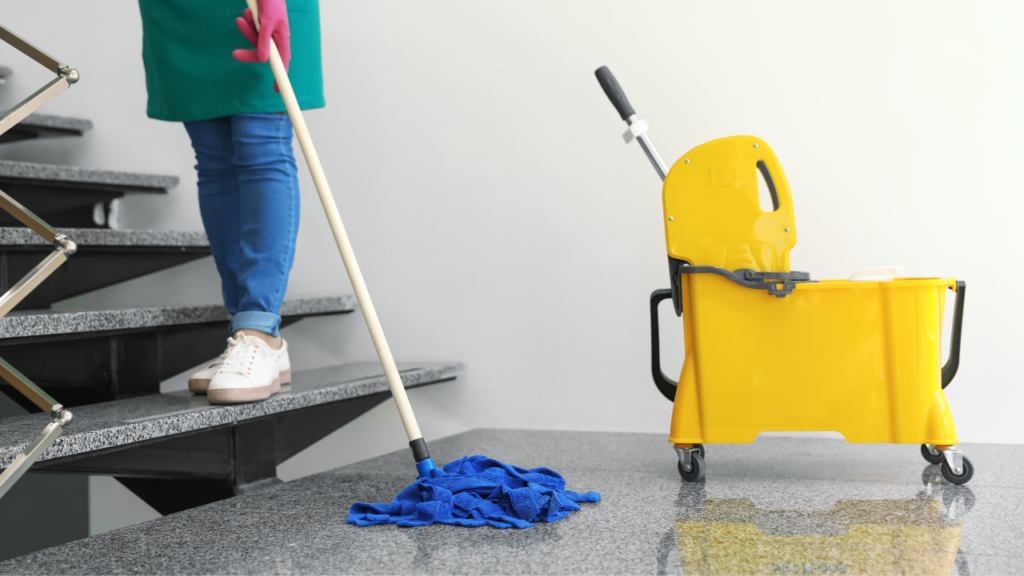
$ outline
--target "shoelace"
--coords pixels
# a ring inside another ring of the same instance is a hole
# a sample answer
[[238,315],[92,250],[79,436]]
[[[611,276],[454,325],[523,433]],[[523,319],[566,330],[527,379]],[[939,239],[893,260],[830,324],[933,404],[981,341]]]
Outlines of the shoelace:
[[234,347],[235,347],[244,340],[244,334],[237,339],[230,336],[227,340],[228,345],[218,358],[207,367],[209,368],[214,368],[223,364],[225,360],[230,354]]
[[256,357],[259,354],[267,355],[268,346],[261,346],[253,339],[242,334],[237,338],[228,338],[230,348],[224,352],[228,355],[224,358],[220,371],[241,374],[246,374],[250,368]]

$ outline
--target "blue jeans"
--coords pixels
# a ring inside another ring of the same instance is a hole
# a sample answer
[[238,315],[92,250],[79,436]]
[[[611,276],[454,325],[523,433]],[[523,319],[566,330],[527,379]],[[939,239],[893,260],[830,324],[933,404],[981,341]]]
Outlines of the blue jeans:
[[200,210],[215,262],[222,281],[224,305],[233,316],[230,325],[231,334],[240,329],[254,329],[277,336],[280,323],[280,311],[293,261],[299,220],[299,193],[296,164],[292,150],[292,124],[286,115],[264,114],[240,114],[232,116],[184,123],[196,154]]

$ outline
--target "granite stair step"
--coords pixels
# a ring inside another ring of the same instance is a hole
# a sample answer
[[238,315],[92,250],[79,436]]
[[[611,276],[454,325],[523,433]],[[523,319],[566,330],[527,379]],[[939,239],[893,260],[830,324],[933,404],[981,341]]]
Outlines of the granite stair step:
[[[255,485],[265,485],[276,481],[276,466],[391,397],[378,362],[360,362],[294,373],[291,385],[264,402],[230,405],[210,405],[204,396],[191,395],[186,391],[99,403],[74,409],[74,418],[64,432],[33,466],[33,470],[52,472],[113,475],[164,515],[233,496]],[[0,469],[6,468],[50,420],[42,413],[0,419]],[[406,388],[454,380],[462,367],[456,363],[399,363],[399,368]]]
[[[223,350],[230,315],[222,305],[204,305],[88,311],[37,311],[13,312],[0,319],[0,356],[66,406],[77,406],[142,395],[159,393],[161,381],[217,356]],[[283,327],[307,317],[348,313],[357,309],[354,296],[340,296],[285,300],[281,310]],[[5,383],[0,383],[0,390],[26,409],[35,410],[19,393]]]
[[[76,167],[5,160],[0,160],[0,189],[14,198],[55,227],[82,228],[117,228],[118,200],[128,193],[163,194],[178,184],[179,179],[173,176],[89,169]],[[16,219],[0,211],[0,226],[16,226]]]
[[[20,303],[16,310],[47,309],[55,302],[172,267],[210,255],[208,239],[203,232],[88,229],[59,229],[78,245],[78,251],[49,278]],[[0,228],[0,293],[4,293],[38,264],[53,248],[37,234],[26,228]]]
[[92,122],[85,119],[44,114],[33,113],[11,128],[6,132],[0,135],[0,143],[42,138],[69,136],[80,136],[93,128]]

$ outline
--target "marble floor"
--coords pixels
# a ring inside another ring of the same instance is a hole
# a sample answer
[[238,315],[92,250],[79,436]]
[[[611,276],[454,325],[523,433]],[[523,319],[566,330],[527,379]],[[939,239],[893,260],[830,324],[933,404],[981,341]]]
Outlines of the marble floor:
[[976,468],[973,480],[965,486],[951,486],[920,456],[917,445],[850,445],[840,440],[769,437],[748,445],[708,445],[706,481],[690,485],[679,480],[673,452],[661,434],[475,430],[431,443],[434,458],[441,463],[468,454],[483,454],[525,467],[547,466],[564,474],[571,490],[601,492],[603,499],[562,521],[525,530],[436,526],[409,529],[383,525],[360,529],[344,522],[352,501],[389,501],[416,473],[406,450],[0,563],[0,574],[104,573],[175,574],[329,574],[341,573],[452,574],[1024,574],[1024,446],[967,444],[961,446]]

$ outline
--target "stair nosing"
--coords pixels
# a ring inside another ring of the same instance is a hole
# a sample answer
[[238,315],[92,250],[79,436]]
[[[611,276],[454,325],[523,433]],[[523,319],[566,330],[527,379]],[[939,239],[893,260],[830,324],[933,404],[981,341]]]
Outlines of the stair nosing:
[[[21,312],[12,312],[0,319],[0,340],[4,339],[137,329],[225,321],[231,317],[223,305],[215,304],[199,305],[76,311],[44,310],[32,310]],[[350,295],[285,300],[281,309],[282,317],[350,312],[356,310],[356,298]],[[54,325],[60,321],[60,328]]]
[[[98,228],[57,228],[58,232],[66,235],[80,247],[96,246],[125,247],[134,246],[145,247],[149,246],[192,247],[210,247],[206,232],[196,231],[168,231],[143,229],[131,230],[118,230]],[[7,246],[49,246],[50,244],[29,228],[0,226],[0,248]]]
[[47,164],[9,160],[0,160],[0,178],[39,182],[60,182],[116,186],[124,188],[157,189],[167,190],[176,187],[180,181],[177,176],[147,174],[134,172],[94,169],[63,165]]
[[93,126],[92,121],[85,119],[73,117],[38,113],[32,113],[18,123],[17,126],[22,126],[83,133],[92,130]]
[[[199,431],[243,421],[388,391],[387,381],[383,374],[374,374],[344,382],[330,383],[310,389],[278,394],[265,401],[243,404],[218,405],[204,410],[179,411],[154,419],[121,419],[102,428],[81,432],[75,432],[75,421],[88,422],[92,412],[102,417],[101,411],[110,409],[113,404],[145,401],[146,396],[72,408],[75,418],[61,437],[39,458],[39,462],[125,446],[179,434]],[[409,388],[455,379],[463,369],[462,364],[454,362],[425,362],[421,363],[401,363],[400,367],[407,367],[402,374],[404,386]],[[15,445],[0,446],[0,469],[9,465],[32,438],[26,437],[38,434],[49,420],[47,415],[39,413],[30,415],[10,417],[0,422],[15,420],[19,430],[8,431],[5,435],[18,434],[25,437]],[[352,363],[295,373],[295,379],[306,373],[336,371],[346,366],[367,365],[374,364],[379,371],[379,363]],[[205,400],[201,397],[194,396],[189,398],[198,408]]]

